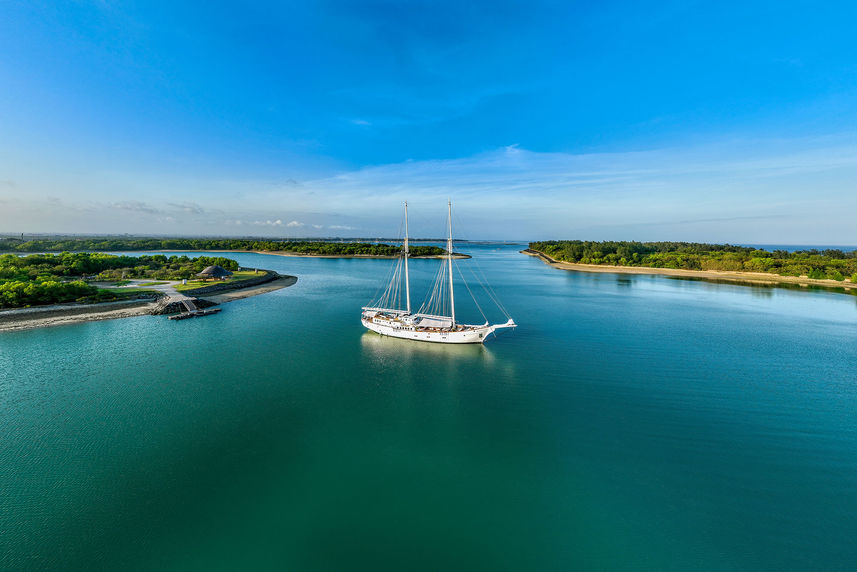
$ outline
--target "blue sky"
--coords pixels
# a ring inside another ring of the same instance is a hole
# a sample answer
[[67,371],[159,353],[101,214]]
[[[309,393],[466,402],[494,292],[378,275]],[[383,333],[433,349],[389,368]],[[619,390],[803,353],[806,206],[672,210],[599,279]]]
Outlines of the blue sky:
[[441,234],[446,197],[451,197],[467,238],[520,239],[556,238],[720,241],[770,243],[855,244],[857,201],[857,4],[796,2],[313,2],[240,5],[233,3],[142,3],[136,7],[112,2],[0,2],[0,231],[282,236],[387,236],[398,230],[402,200],[411,202],[415,234]]

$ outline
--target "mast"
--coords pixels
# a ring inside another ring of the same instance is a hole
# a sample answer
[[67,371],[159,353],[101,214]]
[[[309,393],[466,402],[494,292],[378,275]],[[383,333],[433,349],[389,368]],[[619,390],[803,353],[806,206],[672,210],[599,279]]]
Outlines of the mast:
[[405,274],[406,296],[407,313],[411,314],[411,307],[409,283],[408,265],[409,249],[408,224],[408,219],[407,202],[404,203],[405,215],[405,228],[404,251],[404,266]]
[[448,200],[448,237],[447,241],[448,261],[449,283],[450,304],[451,312],[452,325],[455,326],[455,312],[454,299],[453,280],[452,257],[452,252],[453,248],[452,243],[451,203],[451,200]]

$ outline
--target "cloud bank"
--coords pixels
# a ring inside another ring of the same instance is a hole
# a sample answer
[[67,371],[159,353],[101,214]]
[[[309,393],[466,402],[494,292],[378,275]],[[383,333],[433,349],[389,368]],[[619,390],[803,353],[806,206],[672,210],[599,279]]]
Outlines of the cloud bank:
[[[764,141],[727,141],[681,149],[663,149],[614,153],[539,153],[512,145],[474,156],[444,160],[414,161],[367,167],[291,184],[253,180],[218,180],[188,183],[177,179],[151,180],[124,191],[100,181],[88,188],[110,186],[110,199],[91,192],[88,201],[73,198],[80,195],[70,187],[58,198],[56,185],[29,180],[26,195],[22,183],[0,189],[0,200],[6,201],[0,217],[0,228],[6,232],[118,232],[176,234],[253,234],[276,236],[390,236],[399,228],[402,201],[410,201],[414,235],[442,236],[446,200],[451,197],[467,238],[512,239],[556,238],[709,240],[713,241],[843,243],[855,242],[850,214],[857,206],[853,183],[857,178],[857,143],[841,136],[815,139]],[[149,197],[145,201],[136,198],[141,190]],[[204,197],[193,187],[206,189]]]

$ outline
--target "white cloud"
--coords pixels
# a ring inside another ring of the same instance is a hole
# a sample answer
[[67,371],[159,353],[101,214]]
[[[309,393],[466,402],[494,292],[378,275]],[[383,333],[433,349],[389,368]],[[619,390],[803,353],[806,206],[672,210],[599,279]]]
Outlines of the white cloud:
[[302,223],[296,220],[293,220],[286,224],[287,227],[292,227],[292,228],[305,226],[304,225],[304,223]]
[[181,203],[168,203],[168,206],[181,211],[185,213],[194,214],[201,214],[206,213],[202,206],[196,203],[192,202],[183,202]]
[[129,200],[127,201],[122,201],[111,203],[109,206],[114,209],[140,213],[149,214],[162,214],[163,211],[148,204],[140,201]]

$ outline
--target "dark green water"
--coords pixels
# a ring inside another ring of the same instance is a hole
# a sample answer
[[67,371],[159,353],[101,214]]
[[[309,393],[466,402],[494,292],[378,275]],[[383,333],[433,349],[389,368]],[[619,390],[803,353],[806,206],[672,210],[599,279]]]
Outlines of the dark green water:
[[[521,328],[482,347],[446,347],[386,339],[362,331],[358,308],[373,296],[390,261],[301,259],[238,254],[240,262],[300,276],[292,288],[228,304],[218,316],[175,322],[152,316],[0,335],[0,567],[12,569],[141,569],[436,570],[440,569],[543,570],[639,568],[838,568],[857,561],[857,298],[840,294],[725,285],[646,276],[592,275],[557,271],[511,247],[471,249]],[[435,261],[414,261],[415,282],[427,280]]]

